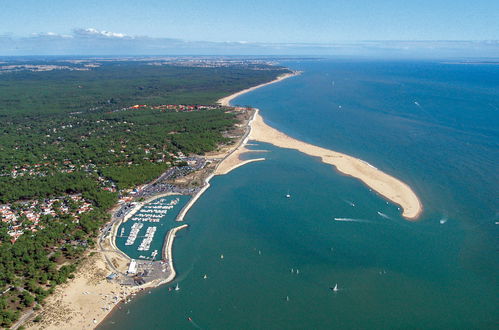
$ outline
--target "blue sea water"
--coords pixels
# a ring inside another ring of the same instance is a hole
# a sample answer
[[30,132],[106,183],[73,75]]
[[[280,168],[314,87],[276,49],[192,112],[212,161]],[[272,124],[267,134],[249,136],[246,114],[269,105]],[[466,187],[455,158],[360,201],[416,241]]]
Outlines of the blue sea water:
[[[497,260],[499,208],[499,167],[499,65],[466,65],[432,62],[318,60],[282,63],[292,68],[303,71],[301,75],[239,97],[234,103],[256,106],[269,124],[296,138],[361,158],[408,183],[421,198],[425,209],[419,222],[410,222],[402,218],[396,205],[388,203],[357,180],[337,173],[332,167],[298,152],[256,142],[255,150],[265,149],[267,161],[252,163],[212,180],[211,186],[184,218],[190,229],[179,232],[174,244],[174,256],[180,292],[161,287],[124,305],[101,325],[101,329],[226,329],[435,328],[444,329],[495,328],[499,320],[497,308],[499,264]],[[330,290],[337,282],[339,292]]]

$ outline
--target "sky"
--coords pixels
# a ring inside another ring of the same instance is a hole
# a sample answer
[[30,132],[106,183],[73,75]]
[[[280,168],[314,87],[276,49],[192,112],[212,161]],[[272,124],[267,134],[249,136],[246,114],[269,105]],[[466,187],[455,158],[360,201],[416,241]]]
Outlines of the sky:
[[[139,0],[132,1],[122,0],[43,0],[0,0],[0,38],[4,39],[0,44],[0,54],[5,54],[6,40],[23,43],[16,44],[17,49],[29,47],[26,42],[35,42],[35,38],[58,37],[73,38],[83,31],[98,31],[100,35],[94,32],[94,37],[122,38],[127,37],[143,40],[148,37],[156,43],[160,40],[171,39],[220,43],[228,42],[270,44],[304,43],[311,44],[327,44],[366,41],[416,41],[499,40],[499,0],[331,0]],[[56,47],[70,47],[67,42]],[[92,33],[86,33],[87,42]]]

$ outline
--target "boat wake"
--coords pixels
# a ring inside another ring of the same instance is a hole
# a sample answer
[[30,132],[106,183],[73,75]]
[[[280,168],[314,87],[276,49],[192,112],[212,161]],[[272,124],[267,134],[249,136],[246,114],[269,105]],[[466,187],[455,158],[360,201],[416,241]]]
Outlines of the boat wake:
[[377,214],[386,219],[392,220],[390,219],[393,219],[386,214],[378,211]]
[[371,221],[363,219],[347,218],[336,218],[335,216],[334,221],[347,222],[367,223],[374,223]]
[[415,101],[413,102],[415,106],[431,118],[433,118],[433,116],[430,112],[425,110],[418,101]]
[[199,329],[203,329],[190,317],[188,317],[188,321],[196,328]]
[[345,200],[343,200],[343,201],[353,207],[355,207],[355,203],[351,201]]

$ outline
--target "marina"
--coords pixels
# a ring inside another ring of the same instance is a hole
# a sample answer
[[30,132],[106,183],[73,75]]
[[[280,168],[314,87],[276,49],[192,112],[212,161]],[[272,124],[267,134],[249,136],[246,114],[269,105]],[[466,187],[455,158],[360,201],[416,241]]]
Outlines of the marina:
[[159,197],[148,202],[138,203],[134,204],[133,210],[128,214],[117,230],[118,234],[115,239],[116,245],[119,249],[130,257],[139,260],[159,260],[162,258],[161,253],[165,238],[169,230],[176,226],[175,219],[182,208],[190,198],[190,196],[178,195],[167,196]]
[[179,203],[180,199],[176,198],[172,200],[167,201],[167,198],[160,198],[153,202],[147,204],[140,209],[140,213],[134,214],[130,219],[131,221],[152,222],[158,223],[163,217]]
[[[125,245],[129,246],[134,244],[135,241],[141,228],[143,227],[143,224],[141,223],[136,223],[132,225],[130,233],[128,237],[127,238]],[[124,229],[125,228],[122,228],[122,233]]]
[[150,247],[152,241],[156,232],[157,227],[152,226],[147,228],[146,235],[144,239],[138,248],[139,251],[148,251]]

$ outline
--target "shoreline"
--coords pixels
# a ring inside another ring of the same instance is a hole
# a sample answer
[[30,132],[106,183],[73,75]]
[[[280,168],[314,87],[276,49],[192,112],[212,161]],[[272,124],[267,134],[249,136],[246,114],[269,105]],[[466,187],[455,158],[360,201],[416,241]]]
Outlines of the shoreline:
[[[146,289],[155,288],[173,281],[176,276],[173,259],[173,246],[177,232],[189,226],[185,224],[171,229],[165,238],[165,242],[162,250],[163,258],[167,261],[170,272],[168,276],[162,279],[153,281],[140,286],[129,287],[120,285],[116,282],[106,280],[104,277],[114,272],[122,273],[121,269],[125,269],[131,258],[118,248],[115,243],[115,237],[120,225],[125,222],[146,203],[161,197],[171,195],[178,195],[175,193],[165,193],[151,196],[139,203],[123,218],[113,223],[108,236],[101,242],[107,246],[93,251],[81,266],[75,277],[62,286],[58,288],[55,294],[47,298],[46,305],[41,312],[43,316],[42,322],[36,323],[32,322],[33,318],[41,313],[36,313],[25,322],[26,328],[39,329],[58,329],[63,325],[68,328],[93,329],[109,317],[113,311],[124,306],[120,301],[127,300]],[[225,156],[206,179],[204,187],[189,200],[177,217],[176,221],[181,221],[190,208],[209,187],[209,182],[215,174],[218,167],[231,155],[247,142],[250,131],[250,123],[254,118],[256,111],[248,121],[245,133],[235,145],[229,151],[225,152]],[[102,305],[104,297],[112,296],[120,296],[118,301],[108,301],[108,309],[104,309]]]
[[[213,172],[204,180],[204,184],[201,190],[193,196],[180,212],[175,221],[182,222],[185,216],[190,209],[206,190],[211,186],[209,182],[214,176],[219,175],[223,175],[228,173],[232,170],[247,163],[265,159],[263,158],[256,160],[249,160],[243,161],[239,160],[239,155],[248,151],[245,146],[249,139],[251,133],[252,127],[252,123],[255,119],[256,115],[258,111],[256,109],[247,124],[245,134],[240,139],[240,140],[233,149],[228,152],[222,160],[218,163]],[[234,165],[229,166],[228,170],[223,167],[234,158],[237,158]],[[280,81],[276,79],[273,82]],[[221,167],[225,170],[220,170]]]
[[[115,303],[113,307],[106,310],[98,307],[102,302],[103,296],[114,295],[124,296],[125,299],[147,288],[153,288],[173,281],[176,276],[173,261],[173,245],[177,232],[189,226],[184,224],[170,230],[166,236],[163,251],[163,256],[167,261],[171,271],[168,277],[157,282],[151,282],[141,286],[131,287],[122,287],[117,283],[108,281],[102,277],[115,270],[110,267],[107,257],[109,252],[119,255],[115,258],[127,261],[131,259],[115,245],[114,239],[120,225],[124,222],[147,202],[143,201],[136,206],[125,218],[113,224],[110,235],[106,239],[111,248],[116,251],[94,251],[96,255],[90,255],[86,263],[93,262],[88,270],[81,264],[81,268],[87,272],[79,271],[76,277],[58,289],[56,294],[48,298],[47,305],[44,310],[49,318],[44,320],[40,323],[27,322],[30,328],[57,329],[63,324],[71,328],[88,329],[94,328],[112,314],[113,310],[122,306],[120,303]],[[193,196],[180,212],[175,221],[182,222],[190,209],[201,196],[210,186],[210,180],[217,175],[224,175],[239,167],[252,162],[262,161],[266,158],[257,158],[245,160],[240,159],[240,155],[258,150],[250,150],[245,147],[250,140],[269,143],[278,147],[296,150],[311,156],[321,158],[322,162],[332,165],[340,172],[358,179],[386,198],[402,207],[404,217],[410,220],[416,220],[422,211],[422,205],[418,198],[409,186],[401,181],[381,171],[372,165],[360,159],[300,141],[289,136],[267,125],[259,113],[259,109],[254,109],[251,119],[247,122],[246,131],[239,141],[224,157],[217,165],[211,174],[205,178],[203,188]],[[232,94],[217,101],[220,105],[229,106],[231,101],[239,96],[257,89],[300,74],[296,71],[279,76],[274,80]],[[99,296],[81,295],[84,289],[100,292]],[[147,201],[162,197],[158,195],[149,197]],[[387,187],[397,187],[394,189],[387,189]],[[61,311],[58,315],[54,310]],[[73,309],[79,307],[79,312]],[[405,199],[400,197],[410,197]]]
[[[87,329],[93,329],[104,321],[117,309],[123,308],[123,302],[128,300],[147,289],[155,288],[173,281],[176,276],[173,259],[173,246],[176,235],[181,230],[188,227],[187,223],[168,230],[162,250],[163,259],[167,264],[170,271],[167,277],[161,279],[157,279],[139,286],[128,286],[104,278],[115,271],[107,259],[110,253],[113,263],[118,262],[123,267],[130,262],[131,258],[114,245],[113,233],[108,237],[107,242],[112,250],[99,250],[89,254],[74,278],[58,288],[55,293],[48,298],[41,313],[43,317],[42,322],[38,323],[32,322],[32,317],[24,325],[29,329],[58,329],[62,328]],[[115,223],[116,231],[122,221]]]

